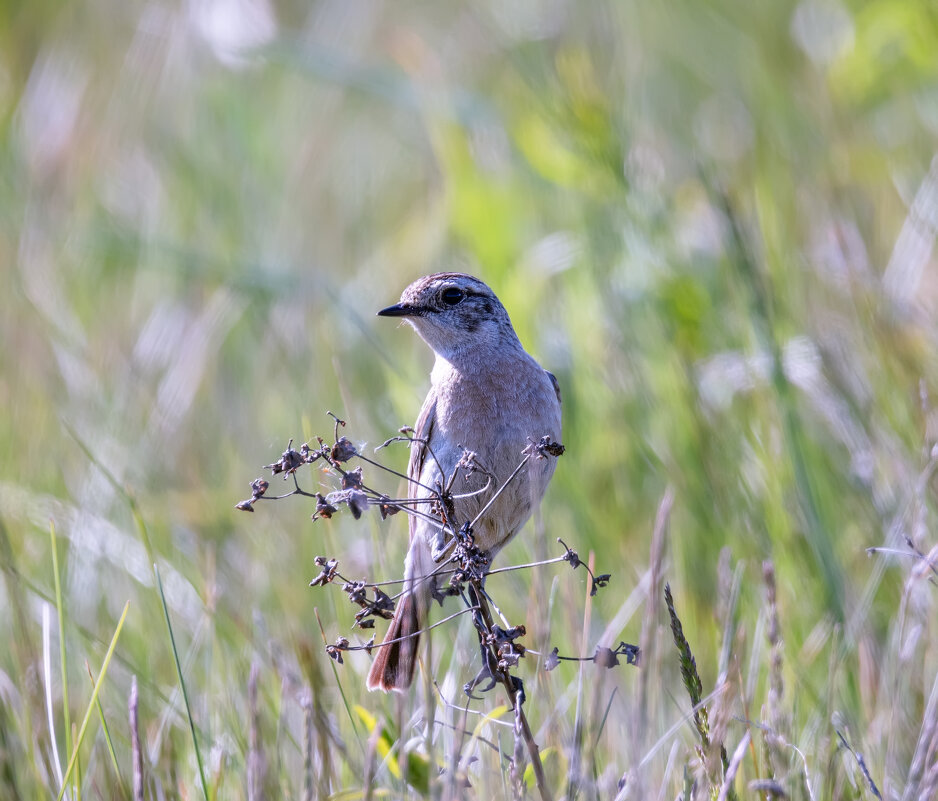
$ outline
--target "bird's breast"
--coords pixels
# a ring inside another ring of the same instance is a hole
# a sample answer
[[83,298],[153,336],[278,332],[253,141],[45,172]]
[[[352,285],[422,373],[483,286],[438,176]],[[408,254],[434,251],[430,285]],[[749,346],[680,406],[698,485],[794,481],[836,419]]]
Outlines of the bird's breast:
[[434,373],[434,391],[437,399],[435,426],[444,437],[480,454],[516,449],[512,456],[519,460],[530,439],[536,441],[545,435],[560,440],[560,408],[551,380],[545,371],[532,359],[523,353],[513,358],[482,360],[472,369],[458,369],[453,367]]
[[[433,383],[436,405],[430,444],[437,458],[424,462],[424,483],[432,486],[441,471],[450,476],[466,450],[473,451],[482,470],[466,478],[462,470],[453,487],[454,494],[465,496],[488,485],[484,492],[455,500],[458,523],[472,520],[522,462],[524,448],[546,435],[560,442],[560,407],[550,378],[534,360],[524,354],[524,358],[502,360],[503,364],[482,364],[471,370],[454,369],[434,370]],[[555,459],[532,459],[498,497],[475,528],[476,542],[484,549],[496,552],[521,527],[541,498],[553,472]]]

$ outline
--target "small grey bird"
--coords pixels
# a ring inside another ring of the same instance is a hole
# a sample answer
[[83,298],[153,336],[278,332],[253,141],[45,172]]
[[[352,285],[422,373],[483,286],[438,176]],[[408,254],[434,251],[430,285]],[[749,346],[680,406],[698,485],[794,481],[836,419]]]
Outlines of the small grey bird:
[[[524,448],[546,436],[558,443],[561,437],[561,408],[559,387],[554,376],[540,367],[521,345],[503,305],[485,283],[464,273],[439,273],[420,278],[404,290],[399,303],[379,311],[378,316],[401,317],[411,325],[436,354],[429,391],[418,418],[408,466],[409,499],[433,498],[433,489],[451,475],[466,449],[473,451],[491,478],[476,472],[455,485],[454,517],[460,524],[473,519],[520,464]],[[367,679],[367,689],[404,690],[413,682],[419,632],[426,622],[437,581],[431,574],[450,551],[439,525],[415,515],[409,517],[410,543],[405,565],[405,584],[385,639],[389,644],[379,648]],[[532,459],[473,527],[475,544],[491,558],[519,531],[541,499],[554,470],[556,459]],[[416,507],[428,512],[428,503]]]

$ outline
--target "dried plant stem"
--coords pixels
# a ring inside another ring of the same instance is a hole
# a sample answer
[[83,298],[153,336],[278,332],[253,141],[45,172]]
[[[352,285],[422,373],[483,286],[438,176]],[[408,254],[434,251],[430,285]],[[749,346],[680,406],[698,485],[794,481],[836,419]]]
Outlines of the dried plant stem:
[[[656,635],[658,629],[657,620],[659,592],[667,537],[669,531],[670,519],[675,497],[675,488],[669,483],[658,506],[654,527],[649,559],[649,576],[648,595],[642,627],[640,646],[643,661],[651,659]],[[639,672],[638,687],[638,702],[636,706],[637,725],[640,731],[646,731],[649,717],[648,707],[651,676],[647,669]],[[639,747],[639,742],[636,738],[634,746]]]
[[[569,770],[566,798],[571,801],[575,798],[578,792],[583,772],[582,760],[583,750],[582,746],[585,714],[583,697],[584,687],[584,672],[585,664],[581,660],[578,672],[577,692],[572,749],[572,757]],[[587,589],[584,611],[580,652],[587,653],[592,606],[590,593]],[[592,552],[589,557],[588,570],[592,576],[594,564],[594,557]]]
[[493,495],[470,523],[469,525],[470,529],[474,528],[478,522],[487,512],[492,505],[498,498],[501,494],[513,481],[527,463],[530,457],[526,455],[512,473],[501,486]]
[[767,733],[765,740],[773,778],[782,775],[784,764],[784,755],[780,752],[783,739],[780,735],[787,733],[783,725],[781,707],[784,691],[784,685],[782,676],[783,660],[782,654],[783,644],[781,638],[777,599],[777,589],[774,563],[770,560],[765,560],[762,566],[768,614],[767,639],[770,647],[769,670],[769,686],[767,696],[767,707],[768,721],[771,727],[771,733]]
[[439,620],[434,623],[423,628],[416,632],[407,634],[401,637],[385,640],[380,643],[376,643],[356,646],[346,645],[341,648],[342,651],[359,651],[364,650],[369,651],[389,646],[395,643],[418,636],[440,626],[444,625],[455,618],[471,612],[477,611],[478,607],[467,607]]
[[[546,566],[568,561],[565,555],[539,561],[507,566],[490,570],[486,573],[487,577],[494,575]],[[413,577],[412,581],[423,581],[433,578],[439,578],[454,574],[457,570],[445,562],[429,574]],[[409,579],[401,578],[371,582],[365,582],[364,586],[369,588],[404,585]],[[351,580],[336,570],[335,577],[346,583]],[[403,593],[391,596],[394,601]]]
[[[314,519],[331,517],[345,503],[357,520],[369,506],[378,506],[383,518],[398,512],[428,522],[445,536],[438,553],[433,553],[438,565],[423,581],[450,575],[450,586],[437,596],[462,595],[467,608],[421,629],[421,634],[469,612],[479,635],[484,665],[476,678],[464,687],[468,695],[480,681],[492,680],[486,690],[500,682],[505,688],[514,714],[515,749],[511,779],[516,797],[524,797],[524,751],[528,753],[541,801],[552,799],[538,749],[523,708],[525,687],[511,671],[526,649],[513,640],[525,634],[524,626],[511,627],[483,586],[489,571],[490,555],[475,544],[473,529],[533,459],[555,458],[563,453],[563,446],[546,436],[526,447],[516,468],[490,496],[473,519],[456,525],[454,501],[488,493],[496,478],[476,462],[476,454],[468,450],[447,476],[427,443],[412,436],[412,429],[401,429],[402,436],[388,439],[381,448],[395,441],[422,442],[444,478],[431,487],[361,454],[346,437],[338,437],[338,427],[346,425],[332,414],[335,421],[334,442],[331,446],[318,436],[319,449],[311,449],[308,443],[295,451],[290,440],[279,461],[266,467],[293,480],[295,490],[282,496],[267,496],[268,482],[260,478],[251,483],[252,496],[236,507],[250,512],[258,500],[274,500],[295,494],[318,499]],[[404,580],[376,582],[349,581],[337,571],[338,559],[317,556],[322,572],[309,584],[320,587],[341,580],[350,600],[364,610],[356,614],[356,623],[363,628],[373,625],[372,616],[387,618],[394,601],[411,591],[405,589],[391,597],[378,587],[403,584]],[[427,497],[401,499],[384,494],[365,483],[361,466],[349,471],[342,464],[356,458],[386,473],[408,481],[411,495],[426,491]],[[325,496],[300,489],[295,471],[321,459],[341,481],[342,488]],[[566,561],[573,569],[583,565],[590,575],[590,597],[609,582],[610,574],[595,575],[592,564],[581,562],[576,552],[561,542],[566,552],[561,557],[499,569],[490,573],[506,572]],[[336,664],[342,662],[342,652],[382,648],[416,635],[410,633],[405,636],[354,646],[343,636],[325,648]],[[621,644],[615,651],[602,647],[594,656],[580,658],[610,667],[623,655],[634,664],[638,648]],[[464,728],[461,729],[444,790],[451,796],[458,788]],[[489,478],[481,489],[461,494],[451,492],[461,470],[467,476],[479,472]],[[431,708],[427,715],[428,733],[436,724]],[[354,728],[354,722],[340,681],[339,688]],[[470,710],[467,705],[463,711],[463,728]],[[426,741],[432,762],[432,739]],[[506,629],[493,623],[496,614]],[[555,647],[552,657],[556,662],[561,659]],[[365,590],[374,589],[373,599]]]
[[248,733],[249,749],[247,761],[247,793],[249,801],[257,801],[263,797],[263,788],[266,769],[263,752],[261,749],[260,718],[258,707],[258,690],[257,686],[259,673],[259,664],[255,660],[251,665],[247,689],[248,707]]
[[[457,707],[463,712],[461,726],[453,727],[456,732],[457,736],[453,749],[452,759],[446,782],[446,797],[457,797],[457,784],[459,780],[459,769],[462,758],[462,750],[466,735],[468,733],[466,728],[471,700],[467,698],[465,707]],[[442,694],[437,683],[433,679],[433,684],[442,699]],[[444,698],[444,705],[450,706]]]
[[[535,741],[529,724],[523,710],[514,681],[508,671],[496,669],[494,677],[503,685],[508,695],[510,703],[515,711],[515,722],[516,736],[520,737],[526,746],[534,774],[537,788],[542,801],[551,801],[553,797],[547,783],[540,757],[539,748]],[[471,596],[478,607],[486,630],[491,633],[494,625],[490,609],[484,595],[476,585],[472,584]],[[492,652],[493,664],[497,664],[497,656]],[[515,771],[519,770],[516,764]]]
[[505,567],[489,570],[486,575],[490,576],[503,573],[529,569],[567,561],[566,555],[540,561],[516,565],[505,566]]
[[882,796],[870,773],[863,756],[859,751],[851,747],[844,735],[840,730],[834,729],[839,739],[841,746],[849,752],[854,757],[871,793],[878,799],[882,800]]

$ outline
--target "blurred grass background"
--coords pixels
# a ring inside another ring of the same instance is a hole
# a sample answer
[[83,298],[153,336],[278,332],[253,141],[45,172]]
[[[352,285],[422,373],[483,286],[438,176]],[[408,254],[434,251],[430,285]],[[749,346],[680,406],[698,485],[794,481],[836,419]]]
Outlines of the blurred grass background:
[[[450,4],[266,0],[39,2],[0,7],[0,336],[0,560],[0,796],[43,799],[58,791],[45,697],[50,696],[61,762],[92,694],[84,660],[97,672],[126,600],[131,607],[99,698],[122,773],[118,779],[95,721],[79,755],[81,796],[109,799],[130,786],[130,735],[125,713],[132,675],[138,676],[147,798],[200,797],[197,767],[147,548],[126,499],[107,473],[136,500],[160,568],[212,796],[228,798],[442,792],[397,775],[408,758],[444,759],[453,732],[425,724],[426,702],[365,694],[363,653],[332,670],[313,610],[318,609],[328,640],[349,632],[353,612],[339,592],[308,588],[317,553],[338,556],[346,576],[397,576],[407,534],[401,518],[309,522],[310,507],[296,498],[243,515],[232,508],[288,441],[332,432],[326,408],[347,419],[352,440],[374,446],[415,418],[428,384],[430,354],[415,336],[373,316],[418,275],[459,268],[484,278],[504,302],[527,349],[560,378],[566,447],[538,523],[499,557],[502,565],[557,554],[557,535],[614,578],[584,616],[585,575],[565,569],[499,578],[497,600],[543,644],[573,655],[624,640],[646,644],[645,670],[560,667],[548,675],[523,664],[530,718],[558,792],[588,798],[622,796],[674,798],[697,765],[684,697],[658,585],[669,580],[707,692],[723,686],[726,748],[732,753],[751,719],[771,725],[800,750],[774,765],[759,745],[741,771],[746,780],[775,776],[794,798],[868,797],[870,790],[833,732],[843,730],[887,797],[918,797],[935,765],[936,592],[912,558],[866,557],[867,546],[933,546],[937,280],[933,246],[938,223],[938,12],[928,0],[575,4],[567,0]],[[429,663],[450,700],[479,667],[471,630],[464,621],[436,637]],[[784,689],[779,717],[765,719],[771,669],[763,559],[776,565]],[[43,606],[51,604],[50,663],[59,664],[49,520],[56,524],[64,606],[68,707],[58,669],[43,675]],[[506,794],[504,758],[476,741],[468,794]],[[676,491],[669,533],[658,558],[649,555],[656,509],[669,483]],[[367,715],[389,726],[392,756],[384,761]],[[512,734],[485,723],[479,733],[510,754]]]

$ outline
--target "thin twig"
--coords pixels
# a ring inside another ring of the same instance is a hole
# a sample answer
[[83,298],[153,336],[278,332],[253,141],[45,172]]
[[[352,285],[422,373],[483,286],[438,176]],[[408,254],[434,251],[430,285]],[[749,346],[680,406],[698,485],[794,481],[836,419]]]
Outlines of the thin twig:
[[415,632],[393,639],[387,639],[380,643],[374,644],[355,646],[350,645],[342,647],[340,650],[345,651],[358,651],[365,650],[370,651],[409,639],[418,637],[422,634],[430,631],[446,623],[455,618],[470,612],[476,611],[478,607],[465,608]]
[[[553,798],[547,783],[540,757],[539,748],[534,740],[529,724],[523,710],[513,679],[508,670],[497,670],[496,678],[505,688],[512,706],[516,712],[516,726],[527,748],[535,778],[536,784],[542,801],[549,801]],[[475,597],[480,608],[480,612],[484,626],[482,633],[490,638],[493,630],[493,624],[490,611],[484,596],[476,591]],[[490,643],[485,644],[491,653],[494,649]],[[476,589],[474,582],[470,587]],[[498,664],[497,657],[493,663]],[[498,656],[492,652],[493,658]]]
[[[402,435],[388,439],[382,445],[375,448],[375,451],[387,447],[390,443],[406,441],[413,445],[413,443],[418,443],[424,446],[436,465],[440,475],[444,474],[442,467],[427,439],[418,437],[413,437],[407,436],[404,432],[409,430],[412,431],[411,427],[405,427],[401,429]],[[404,475],[378,464],[382,468],[395,473],[406,480],[424,488],[431,492],[436,491],[422,484],[416,479]],[[360,458],[364,458],[359,454]]]
[[517,565],[508,566],[501,568],[491,570],[487,572],[486,577],[490,576],[510,572],[544,566],[566,561],[566,556],[561,556],[545,560]]
[[486,504],[478,513],[469,524],[470,529],[474,528],[475,526],[496,500],[514,479],[531,457],[526,455],[518,466],[489,500]]
[[[470,714],[478,715],[484,717],[488,716],[490,713],[480,710],[476,710],[470,709],[468,704],[464,707],[449,701],[443,694],[437,682],[434,678],[433,684],[437,691],[441,700],[445,707],[461,711]],[[490,722],[503,727],[512,728],[513,724],[494,718],[490,718]],[[472,732],[466,731],[467,734],[472,734]]]

